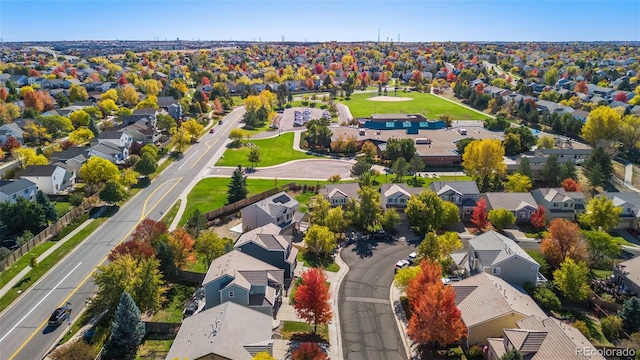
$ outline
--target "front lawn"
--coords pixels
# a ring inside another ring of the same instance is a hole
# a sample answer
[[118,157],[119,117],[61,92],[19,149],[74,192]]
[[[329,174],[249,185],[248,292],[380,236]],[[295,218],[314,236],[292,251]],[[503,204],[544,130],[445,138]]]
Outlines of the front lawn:
[[[259,147],[261,161],[257,165],[257,167],[263,167],[281,164],[289,161],[303,159],[316,159],[320,156],[310,155],[293,149],[293,145],[294,133],[290,132],[272,138],[255,140],[243,141],[243,144],[250,142]],[[235,167],[239,165],[246,167],[252,167],[247,158],[251,148],[247,146],[243,146],[239,148],[228,148],[223,155],[214,166],[231,166]]]
[[[309,324],[305,322],[289,321],[283,321],[283,326],[281,332],[282,338],[288,340],[304,339],[306,337],[312,336],[313,329],[313,325]],[[317,330],[316,336],[319,336],[323,340],[327,342],[329,338],[328,333],[328,325],[318,325]]]
[[[181,220],[179,224],[181,226],[185,224],[189,216],[197,209],[203,214],[207,212],[221,207],[227,204],[227,194],[228,186],[231,180],[228,178],[205,178],[197,183],[187,196],[187,204]],[[248,192],[248,197],[274,188],[275,184],[275,180],[269,179],[257,179],[249,178],[246,180]],[[283,185],[294,182],[300,185],[317,185],[319,181],[307,180],[294,180],[278,179],[278,184]],[[325,182],[320,182],[321,185]]]
[[637,246],[627,240],[620,234],[616,232],[611,232],[609,233],[619,245],[624,246],[630,246],[632,247]]
[[[416,177],[414,181],[414,175],[403,176],[402,182],[407,184],[412,187],[416,185],[421,186],[427,189],[431,183],[439,181],[470,181],[473,179],[470,177],[465,175],[463,176],[442,176],[435,178]],[[396,174],[380,174],[374,177],[373,176],[374,185],[378,186],[385,183],[392,183],[396,178]],[[414,184],[417,179],[418,184]]]
[[332,257],[319,257],[314,254],[305,252],[303,248],[298,248],[299,250],[297,257],[298,262],[303,263],[304,266],[310,268],[314,267],[318,267],[331,272],[339,272],[340,266],[336,263]]
[[393,92],[389,92],[387,96],[392,97],[405,97],[414,99],[409,101],[386,102],[380,101],[372,101],[368,99],[379,95],[376,93],[365,93],[353,94],[350,100],[339,101],[348,106],[354,118],[361,117],[368,117],[373,114],[396,114],[400,113],[421,114],[430,119],[437,119],[442,115],[450,115],[453,120],[483,120],[488,118],[488,116],[480,114],[467,108],[442,99],[432,94],[412,92],[399,92],[395,96]]

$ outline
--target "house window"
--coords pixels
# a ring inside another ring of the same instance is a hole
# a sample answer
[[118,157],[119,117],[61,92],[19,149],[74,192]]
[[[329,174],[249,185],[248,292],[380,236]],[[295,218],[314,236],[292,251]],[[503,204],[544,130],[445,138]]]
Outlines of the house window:
[[405,203],[405,199],[403,198],[401,198],[400,201],[400,203]]
[[553,207],[558,207],[558,205],[559,204],[555,203],[554,202]]
[[520,213],[520,218],[525,219],[523,218],[527,218],[527,213]]
[[534,265],[533,267],[532,265],[532,270],[538,271],[539,267]]
[[495,267],[493,268],[492,269],[492,274],[495,275],[500,275],[501,269],[500,267]]
[[565,207],[569,207],[569,203],[564,203],[564,207],[567,208]]
[[393,198],[389,198],[388,201],[390,203],[394,203],[395,201],[395,199]]
[[24,194],[28,194],[28,189],[25,189],[24,192]]
[[234,291],[229,291],[228,293],[228,297],[230,298],[234,298]]

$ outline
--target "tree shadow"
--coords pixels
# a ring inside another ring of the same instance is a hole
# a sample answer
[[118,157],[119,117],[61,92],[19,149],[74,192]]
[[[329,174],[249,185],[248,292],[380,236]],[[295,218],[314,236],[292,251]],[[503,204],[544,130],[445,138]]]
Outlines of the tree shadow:
[[21,287],[22,285],[31,281],[31,275],[28,275],[23,278],[12,287],[16,289]]
[[54,326],[50,325],[48,325],[42,330],[42,334],[45,335],[55,331],[56,330],[61,326],[59,325]]
[[355,247],[352,250],[352,252],[355,252],[361,259],[373,256],[373,251],[377,249],[378,241],[372,240],[360,240],[355,243]]

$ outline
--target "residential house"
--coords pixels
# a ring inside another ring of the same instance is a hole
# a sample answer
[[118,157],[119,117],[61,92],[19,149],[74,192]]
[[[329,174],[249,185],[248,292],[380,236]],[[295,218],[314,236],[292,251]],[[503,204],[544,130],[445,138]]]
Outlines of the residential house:
[[[469,249],[463,262],[458,262],[458,265],[464,268],[464,272],[466,276],[471,276],[481,272],[485,272],[501,278],[510,283],[520,286],[528,281],[533,284],[546,282],[546,279],[539,272],[540,265],[517,244],[509,238],[501,234],[494,231],[488,231],[469,240]],[[459,261],[460,257],[451,257]]]
[[72,186],[75,181],[76,180],[69,175],[64,167],[58,164],[50,164],[48,165],[30,165],[21,171],[17,173],[18,177],[28,180],[36,184],[38,190],[42,191],[48,195],[53,195]]
[[0,126],[0,145],[4,145],[10,136],[11,137],[15,138],[20,144],[24,144],[24,130],[20,128],[18,124],[14,123],[8,123]]
[[569,113],[573,112],[573,109],[567,106],[561,105],[557,103],[551,101],[543,100],[536,101],[536,106],[541,113],[548,113],[550,114],[555,113],[560,114]]
[[247,206],[241,210],[242,224],[243,231],[248,231],[271,223],[279,226],[286,232],[293,229],[296,223],[301,219],[301,215],[298,211],[298,201],[284,192],[280,192],[270,197]]
[[615,282],[621,286],[621,290],[628,293],[635,294],[636,296],[640,295],[640,255],[620,263],[614,266],[613,271]]
[[359,199],[358,190],[360,187],[358,183],[345,183],[343,184],[328,184],[324,186],[319,190],[319,194],[326,199],[330,203],[332,207],[339,206],[344,206],[349,199]]
[[575,221],[580,214],[584,212],[585,208],[584,199],[584,194],[581,192],[568,192],[561,188],[539,188],[532,191],[532,194],[538,205],[542,205],[545,209],[545,216],[548,221],[558,218],[562,218]]
[[245,306],[274,317],[274,309],[281,300],[284,283],[284,270],[276,267],[238,250],[234,250],[217,258],[212,262],[202,283],[205,294],[206,309],[210,308],[229,301]]
[[576,164],[580,164],[586,160],[591,155],[592,149],[564,148],[547,149],[545,148],[539,148],[535,150],[535,156],[543,157],[547,158],[552,155],[556,155],[559,162],[564,162],[563,160],[566,158],[570,159]]
[[412,195],[416,195],[426,190],[422,187],[410,187],[402,183],[396,184],[383,184],[380,189],[381,193],[381,207],[385,209],[388,208],[405,208],[407,202]]
[[125,132],[121,131],[111,131],[107,130],[100,133],[97,138],[98,144],[109,144],[118,147],[124,147],[128,148],[131,144],[133,139],[130,135]]
[[138,109],[133,111],[132,115],[137,116],[144,117],[148,119],[147,125],[153,128],[156,128],[157,119],[157,115],[160,113],[160,109]]
[[144,121],[141,120],[129,125],[118,127],[120,131],[128,135],[133,141],[145,144],[150,143],[154,143],[158,142],[161,136],[161,132],[158,130],[150,127],[146,125]]
[[129,152],[128,148],[116,146],[109,142],[105,142],[91,147],[88,152],[89,156],[97,156],[104,159],[108,160],[116,164],[123,164],[125,160],[129,158]]
[[429,189],[434,192],[442,199],[456,204],[460,210],[460,216],[462,220],[466,220],[470,218],[479,196],[480,192],[475,181],[436,181],[429,184]]
[[596,195],[597,198],[604,196],[612,201],[613,205],[622,209],[622,211],[619,216],[619,221],[615,228],[616,229],[637,229],[639,224],[640,212],[640,194],[633,192],[606,192],[603,194]]
[[273,318],[267,315],[231,302],[227,302],[200,312],[184,319],[167,355],[166,359],[204,359],[221,360],[225,359],[244,360],[251,360],[258,352],[266,352],[273,356],[273,343],[272,336]]
[[268,224],[242,234],[235,242],[234,247],[235,249],[271,265],[283,270],[285,279],[292,279],[297,265],[297,259],[298,249],[292,246],[292,236],[280,234],[281,228],[274,224]]
[[533,315],[518,320],[515,327],[502,329],[502,338],[488,338],[488,360],[499,360],[506,352],[516,349],[521,353],[524,359],[531,360],[548,360],[552,359],[565,360],[606,360],[600,353],[601,349],[596,348],[579,330],[566,323],[551,317],[540,317]]
[[582,110],[575,110],[572,114],[572,115],[575,119],[579,120],[584,123],[585,123],[590,113],[590,112]]
[[531,218],[531,214],[537,210],[537,204],[530,192],[522,192],[520,193],[489,193],[481,194],[479,198],[484,198],[487,205],[487,211],[498,209],[505,209],[511,212],[515,217],[517,223],[530,223]]
[[518,320],[534,315],[544,319],[547,315],[538,306],[533,299],[522,290],[511,285],[499,277],[483,272],[457,282],[448,283],[455,291],[455,303],[461,313],[462,322],[467,326],[466,342],[468,346],[481,343],[486,343],[487,339],[501,336],[503,329],[516,327]]
[[29,180],[25,179],[18,179],[10,181],[0,180],[0,202],[4,202],[7,201],[11,203],[15,203],[18,197],[22,197],[26,198],[30,200],[34,200],[37,192],[37,188],[36,184]]

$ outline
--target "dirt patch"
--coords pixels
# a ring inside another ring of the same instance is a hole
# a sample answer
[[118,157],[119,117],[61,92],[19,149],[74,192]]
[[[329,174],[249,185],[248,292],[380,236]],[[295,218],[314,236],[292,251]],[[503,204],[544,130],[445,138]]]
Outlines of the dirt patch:
[[231,239],[235,241],[238,238],[239,234],[232,231],[230,229],[235,226],[241,223],[243,219],[232,216],[228,222],[216,222],[216,224],[208,229],[214,231],[222,238],[227,238]]
[[414,99],[407,97],[403,97],[383,96],[376,96],[368,99],[366,99],[372,101],[389,102],[393,102],[410,101]]

